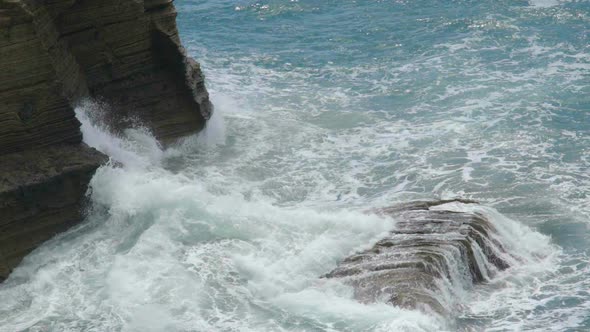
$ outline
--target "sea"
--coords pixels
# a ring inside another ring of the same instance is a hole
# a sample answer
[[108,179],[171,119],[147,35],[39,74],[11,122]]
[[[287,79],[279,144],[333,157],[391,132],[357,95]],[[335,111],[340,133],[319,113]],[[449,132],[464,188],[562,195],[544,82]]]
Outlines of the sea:
[[[86,143],[111,156],[111,161],[97,170],[89,189],[85,222],[48,242],[29,255],[0,288],[0,331],[250,332],[297,331],[590,331],[590,0],[176,0],[178,29],[187,53],[201,63],[215,111],[205,130],[164,148],[142,124],[115,134],[100,119],[101,105],[89,100],[76,108]],[[347,256],[369,247],[395,227],[396,220],[375,215],[367,211],[414,200],[447,199],[458,197],[478,201],[493,223],[506,230],[508,248],[528,258],[484,283],[462,286],[450,315],[355,300],[353,288],[336,280],[321,278]]]

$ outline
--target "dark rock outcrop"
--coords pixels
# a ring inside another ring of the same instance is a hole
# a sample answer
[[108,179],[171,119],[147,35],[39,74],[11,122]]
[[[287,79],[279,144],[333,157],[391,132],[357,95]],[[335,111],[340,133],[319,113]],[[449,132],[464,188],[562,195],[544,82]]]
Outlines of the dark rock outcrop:
[[175,22],[176,12],[171,0],[125,1],[117,0],[53,1],[70,3],[66,6],[46,6],[48,11],[53,12],[56,32],[60,41],[66,45],[71,55],[75,58],[89,95],[110,105],[111,115],[115,117],[114,125],[122,124],[121,119],[126,118],[138,119],[151,128],[159,139],[167,142],[201,129],[211,114],[212,108],[204,83],[203,75],[197,62],[186,57],[180,41]]
[[184,56],[175,22],[176,12],[171,0],[0,0],[0,280],[34,247],[54,234],[80,221],[80,206],[92,174],[105,159],[103,155],[83,144],[79,121],[75,118],[74,105],[86,98],[97,100],[107,107],[107,120],[113,129],[124,129],[132,120],[150,128],[164,144],[203,129],[212,109],[198,62]]
[[476,213],[456,212],[432,208],[447,203],[475,204],[473,202],[464,200],[415,202],[383,209],[375,212],[394,217],[397,221],[395,229],[385,238],[376,243],[371,249],[352,255],[340,263],[338,267],[323,277],[330,278],[339,278],[354,287],[355,297],[362,302],[370,302],[381,301],[408,308],[420,308],[444,314],[453,309],[442,300],[445,293],[486,281],[499,271],[508,268],[504,246],[496,238],[496,232],[492,223],[483,216]]
[[79,145],[56,145],[44,149],[4,155],[0,167],[1,180],[0,185],[0,281],[8,275],[14,266],[18,264],[22,258],[41,243],[74,225],[80,221],[83,202],[88,184],[97,167],[106,160],[106,156],[80,143]]

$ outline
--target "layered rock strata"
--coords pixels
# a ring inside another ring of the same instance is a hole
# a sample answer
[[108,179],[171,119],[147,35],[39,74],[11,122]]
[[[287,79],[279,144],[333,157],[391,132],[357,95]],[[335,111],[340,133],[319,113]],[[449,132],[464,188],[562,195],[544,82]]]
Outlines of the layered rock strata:
[[430,202],[416,202],[383,209],[376,212],[393,217],[397,220],[396,226],[387,237],[376,243],[371,249],[354,254],[340,263],[338,267],[324,277],[329,278],[337,278],[354,287],[355,297],[362,302],[386,302],[397,306],[446,314],[452,309],[452,302],[445,301],[445,295],[490,279],[497,272],[508,268],[507,253],[498,239],[493,224],[482,215],[475,213],[457,212],[436,208],[446,203],[474,204],[468,201],[434,201]]
[[101,154],[83,144],[79,121],[75,117],[74,106],[85,98],[97,100],[106,106],[107,120],[113,129],[122,129],[137,121],[150,128],[164,144],[201,130],[213,110],[198,62],[184,56],[175,22],[176,12],[171,0],[0,0],[0,281],[34,247],[54,234],[81,220],[80,207],[90,179],[95,170],[105,159]]

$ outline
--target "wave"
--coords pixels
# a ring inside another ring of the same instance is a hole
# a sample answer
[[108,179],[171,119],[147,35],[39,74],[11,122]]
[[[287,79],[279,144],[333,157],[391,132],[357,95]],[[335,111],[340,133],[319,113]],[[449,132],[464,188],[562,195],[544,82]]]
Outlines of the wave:
[[[310,331],[439,331],[453,325],[443,317],[383,304],[362,304],[353,299],[352,289],[343,283],[319,279],[350,253],[368,248],[395,227],[395,221],[354,209],[330,208],[318,209],[301,204],[279,205],[270,197],[223,190],[228,180],[224,174],[202,177],[200,165],[194,161],[223,155],[223,127],[211,126],[201,135],[164,149],[145,128],[139,127],[117,135],[109,133],[108,126],[92,120],[88,112],[96,112],[99,105],[88,102],[77,110],[86,143],[110,155],[113,162],[100,168],[91,182],[91,208],[83,224],[45,244],[28,257],[0,289],[4,300],[0,306],[0,324],[12,330],[58,330],[62,331],[93,330],[154,331],[168,330],[183,331]],[[546,238],[506,219],[492,210],[480,208],[479,212],[488,214],[503,235],[520,255],[547,250],[548,242]]]

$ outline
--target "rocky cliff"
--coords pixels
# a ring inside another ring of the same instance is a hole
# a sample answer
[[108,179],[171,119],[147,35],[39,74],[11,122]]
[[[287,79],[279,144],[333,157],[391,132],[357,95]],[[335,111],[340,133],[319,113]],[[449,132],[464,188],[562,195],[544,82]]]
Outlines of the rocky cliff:
[[0,0],[0,281],[29,252],[40,243],[81,220],[81,208],[89,180],[98,166],[106,160],[105,156],[83,144],[80,125],[74,114],[74,106],[86,97],[101,101],[106,106],[110,124],[115,129],[121,129],[138,120],[151,129],[164,144],[202,129],[212,110],[202,73],[197,62],[185,56],[175,23],[176,12],[171,0]]

